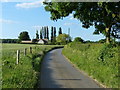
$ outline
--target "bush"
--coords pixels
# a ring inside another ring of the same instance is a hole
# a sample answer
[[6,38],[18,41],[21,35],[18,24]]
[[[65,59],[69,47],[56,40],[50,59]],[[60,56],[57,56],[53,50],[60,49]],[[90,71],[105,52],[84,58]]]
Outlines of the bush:
[[84,40],[82,38],[78,37],[77,36],[74,40],[74,42],[84,42]]
[[64,45],[70,42],[71,41],[71,37],[67,34],[61,34],[57,36],[57,43],[60,45]]

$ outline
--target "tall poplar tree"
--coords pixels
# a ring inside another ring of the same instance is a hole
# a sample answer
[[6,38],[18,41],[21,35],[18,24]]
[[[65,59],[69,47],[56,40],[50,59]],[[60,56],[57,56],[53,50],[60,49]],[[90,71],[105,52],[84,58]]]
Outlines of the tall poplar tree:
[[43,37],[42,34],[43,36],[42,32],[43,30],[41,28],[40,33],[40,39],[43,39]]
[[44,40],[45,34],[44,27],[42,27],[42,37]]
[[54,31],[53,35],[54,39],[53,37],[54,44],[56,41],[56,27],[54,27]]
[[51,42],[53,42],[53,27],[51,27]]
[[37,31],[36,29],[36,39],[39,39],[38,29]]
[[62,34],[62,28],[60,26],[59,31],[59,35]]
[[49,41],[49,34],[48,25],[46,29],[47,29],[47,38]]
[[46,27],[44,27],[44,39],[48,38],[47,37]]

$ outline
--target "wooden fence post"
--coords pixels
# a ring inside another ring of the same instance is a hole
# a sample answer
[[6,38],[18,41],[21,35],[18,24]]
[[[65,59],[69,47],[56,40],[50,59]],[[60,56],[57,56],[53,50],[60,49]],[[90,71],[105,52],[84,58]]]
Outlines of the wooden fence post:
[[26,56],[27,47],[26,49],[25,47],[24,52],[24,56]]
[[17,55],[16,64],[20,63],[19,62],[20,56],[20,50],[17,50]]
[[32,47],[30,47],[30,53],[32,53]]

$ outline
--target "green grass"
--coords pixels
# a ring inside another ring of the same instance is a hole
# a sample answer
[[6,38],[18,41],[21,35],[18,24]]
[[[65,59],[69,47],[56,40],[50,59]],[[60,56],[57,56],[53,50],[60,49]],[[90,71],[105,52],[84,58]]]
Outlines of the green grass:
[[[36,85],[38,80],[38,76],[40,72],[40,65],[43,57],[45,53],[55,47],[60,47],[56,45],[40,45],[24,44],[2,44],[2,59],[1,57],[2,63],[2,88],[36,88]],[[17,66],[16,61],[16,51],[19,50],[20,50],[20,58],[19,63]],[[27,54],[25,57],[24,54],[24,48],[27,48]],[[29,47],[32,47],[33,51],[32,54],[30,54],[29,49]],[[36,50],[35,48],[36,46]]]
[[118,71],[118,57],[119,59],[118,51],[119,53],[118,48],[118,46],[114,47],[116,46],[114,46],[103,44],[85,44],[77,43],[73,42],[75,43],[71,43],[65,46],[62,52],[65,56],[81,70],[85,71],[88,75],[92,76],[93,78],[98,80],[101,83],[106,86],[110,88],[118,88],[118,82],[119,84],[118,79],[119,78]]

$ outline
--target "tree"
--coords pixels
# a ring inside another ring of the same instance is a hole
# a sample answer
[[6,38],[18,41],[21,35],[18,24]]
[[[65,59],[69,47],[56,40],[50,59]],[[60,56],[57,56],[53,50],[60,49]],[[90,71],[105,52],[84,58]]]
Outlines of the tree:
[[82,38],[78,37],[77,36],[74,40],[74,42],[82,42],[83,44],[84,40]]
[[62,34],[62,30],[60,26],[59,31],[59,35]]
[[22,31],[24,32],[21,32],[18,38],[19,38],[19,41],[24,40],[30,40],[30,38],[27,31]]
[[81,25],[85,28],[89,28],[89,27],[94,25],[96,30],[95,30],[94,34],[99,34],[101,33],[105,35],[106,37],[106,43],[110,43],[110,36],[111,36],[110,34],[112,26],[112,25],[116,25],[116,23],[120,22],[120,3],[116,2],[45,2],[43,3],[47,6],[45,6],[45,10],[50,12],[51,14],[51,18],[52,20],[63,19],[63,17],[65,17],[69,15],[70,13],[74,12],[73,14],[74,18],[76,18],[81,21],[83,25]]
[[4,43],[17,43],[18,41],[18,39],[0,39],[1,42]]
[[[68,34],[70,37],[70,27],[68,30]],[[71,42],[71,38],[69,38],[69,42]]]
[[53,32],[53,27],[51,27],[51,42],[53,42],[53,35],[54,37]]
[[116,23],[116,25],[113,25],[112,28],[111,32],[111,36],[114,38],[120,39],[120,23]]
[[45,31],[43,26],[42,29],[42,39],[45,39]]
[[53,39],[54,43],[56,42],[56,27],[54,27]]
[[67,34],[61,34],[57,36],[57,43],[60,44],[67,44],[69,41],[70,36]]
[[48,38],[47,37],[46,27],[44,27],[44,39]]
[[41,28],[40,33],[40,39],[43,39],[43,35],[42,32],[43,30]]
[[47,38],[49,41],[49,34],[48,25],[47,28]]
[[37,31],[36,29],[36,39],[39,39],[38,29]]

